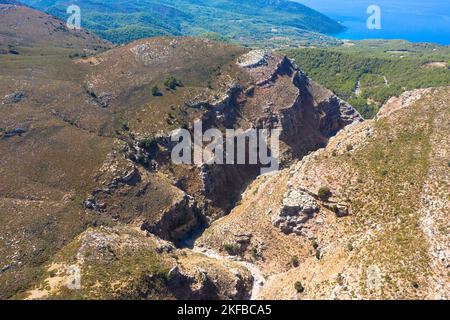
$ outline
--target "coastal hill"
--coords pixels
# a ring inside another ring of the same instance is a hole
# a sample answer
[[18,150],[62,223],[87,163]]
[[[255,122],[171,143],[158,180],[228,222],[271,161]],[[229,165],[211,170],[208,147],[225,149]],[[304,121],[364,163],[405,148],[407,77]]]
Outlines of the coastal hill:
[[[284,0],[211,0],[207,1],[201,0],[118,0],[111,3],[91,0],[81,0],[74,3],[81,8],[81,21],[82,27],[90,30],[102,37],[115,43],[125,43],[138,39],[157,36],[171,35],[182,36],[204,36],[225,39],[243,44],[270,46],[280,44],[337,43],[338,41],[323,34],[331,34],[341,32],[345,27],[326,16],[301,4]],[[24,3],[65,20],[69,16],[66,12],[67,7],[73,2],[61,0],[23,0]]]

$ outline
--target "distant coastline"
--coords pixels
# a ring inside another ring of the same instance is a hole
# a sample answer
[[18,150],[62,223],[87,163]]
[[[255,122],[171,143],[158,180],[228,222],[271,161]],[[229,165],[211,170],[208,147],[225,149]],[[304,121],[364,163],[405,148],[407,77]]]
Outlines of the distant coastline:
[[348,0],[294,0],[321,12],[348,28],[343,32],[332,35],[341,39],[357,40],[368,39],[402,39],[414,42],[431,42],[446,45],[450,45],[450,7],[447,0],[430,0],[426,2],[413,0],[378,0],[377,3],[380,7],[382,11],[382,26],[381,30],[371,30],[367,29],[366,24],[367,15],[365,9],[375,1],[365,0],[354,1]]

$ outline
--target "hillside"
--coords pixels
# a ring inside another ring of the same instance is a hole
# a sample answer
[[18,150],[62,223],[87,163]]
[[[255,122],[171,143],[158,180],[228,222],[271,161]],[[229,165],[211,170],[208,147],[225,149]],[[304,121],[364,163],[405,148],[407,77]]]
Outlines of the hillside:
[[57,47],[69,49],[88,50],[101,50],[111,47],[111,44],[85,30],[69,30],[66,26],[65,22],[56,18],[46,14],[21,5],[17,5],[15,1],[0,1],[1,9],[0,14],[1,18],[0,25],[0,50],[4,51],[8,47],[12,49],[16,46],[38,46]]
[[[188,250],[177,249],[171,244],[136,228],[118,226],[114,228],[89,228],[55,255],[52,263],[41,277],[41,282],[33,289],[15,298],[40,299],[200,299],[247,299],[253,283],[252,275],[246,268],[234,262],[222,262]],[[70,270],[75,268],[80,271],[82,278],[82,287],[78,290],[69,290],[66,285],[71,276]]]
[[[59,19],[9,1],[0,5],[0,299],[443,299],[449,299],[448,271],[450,156],[450,86],[407,91],[387,100],[373,119],[365,121],[351,105],[309,77],[301,68],[308,67],[308,59],[294,61],[281,52],[249,48],[204,38],[166,36],[142,39],[116,47],[86,31],[70,31]],[[264,164],[211,164],[206,161],[183,165],[172,161],[171,131],[182,127],[192,133],[196,120],[202,120],[202,132],[215,127],[223,135],[227,129],[242,129],[235,139],[242,138],[248,129],[279,129],[280,171],[261,174]],[[389,66],[413,72],[412,63],[420,63],[425,83],[445,81],[447,48],[428,44],[382,43],[375,41],[314,52],[336,55],[336,65],[347,55],[350,67],[358,55],[365,57],[367,46],[376,47],[372,61],[394,61]],[[367,68],[357,89],[370,92],[364,77],[373,72]],[[308,74],[330,62],[323,58]],[[405,73],[399,73],[398,82],[406,81]]]
[[449,204],[450,177],[449,173],[450,143],[449,109],[450,87],[407,92],[385,104],[375,119],[348,126],[331,139],[327,147],[312,153],[291,167],[276,174],[261,176],[246,189],[238,206],[227,216],[213,223],[195,243],[196,250],[223,260],[245,261],[262,275],[261,285],[254,297],[262,299],[448,299],[450,291],[448,278]]
[[[242,1],[232,0],[215,0],[211,1],[185,0],[152,0],[136,1],[120,0],[109,3],[92,0],[81,0],[76,2],[82,12],[82,27],[92,31],[104,38],[116,43],[127,43],[133,40],[149,37],[172,35],[219,37],[230,41],[248,45],[268,46],[306,44],[312,43],[319,44],[334,44],[340,41],[323,35],[340,32],[344,27],[325,16],[301,4],[283,0],[246,0]],[[61,0],[42,1],[38,0],[24,0],[25,3],[63,19],[68,17],[65,9],[73,2]]]
[[[201,253],[180,250],[191,235],[229,212],[239,198],[241,190],[259,174],[260,165],[175,165],[170,159],[171,147],[169,132],[180,127],[192,129],[194,120],[203,119],[204,128],[280,128],[282,132],[280,145],[282,166],[286,166],[310,152],[324,146],[330,137],[347,125],[362,119],[351,106],[305,76],[297,66],[284,56],[265,51],[250,51],[242,47],[200,38],[168,37],[145,39],[107,50],[108,43],[88,36],[78,37],[62,25],[56,32],[51,26],[60,20],[26,7],[0,4],[0,10],[4,15],[0,21],[0,34],[7,34],[6,51],[0,55],[0,169],[0,298],[86,297],[105,298],[136,297],[161,299],[196,295],[200,298],[224,297],[233,298],[248,298],[255,278],[237,264],[230,264],[241,274],[230,273]],[[85,237],[94,237],[100,241],[80,263],[82,275],[87,277],[85,291],[46,290],[64,277],[65,266],[73,264],[73,250],[84,250],[80,243]],[[91,285],[98,283],[114,284],[114,276],[118,282],[127,284],[124,289],[111,288],[92,293]],[[154,241],[180,248],[173,252],[179,259],[160,250]],[[135,266],[141,271],[120,273],[122,258],[131,259],[125,265]],[[110,248],[118,260],[109,271],[104,268],[112,259],[103,248]],[[150,292],[141,279],[153,279],[160,289]],[[166,273],[178,265],[181,275],[172,278]],[[223,284],[213,291],[208,284],[217,278]],[[211,278],[197,277],[198,268],[204,268]],[[130,238],[129,248],[117,247],[117,242]],[[87,275],[89,266],[106,272]],[[145,253],[144,261],[131,254],[135,251]],[[20,42],[27,37],[33,37],[33,42]],[[99,259],[91,264],[89,254]],[[22,21],[29,21],[25,27],[19,27]]]
[[[447,299],[450,291],[447,280],[448,248],[448,202],[450,178],[448,174],[449,143],[448,107],[449,87],[412,91],[392,99],[382,108],[376,119],[348,126],[331,139],[327,147],[316,151],[281,172],[260,176],[246,188],[241,200],[230,214],[212,223],[195,242],[192,248],[176,249],[170,242],[164,241],[147,232],[127,226],[89,228],[56,254],[33,287],[16,297],[34,299],[50,298],[133,299],[204,298],[301,299]],[[78,267],[84,281],[81,290],[67,290],[68,269]],[[326,196],[318,190],[325,187],[331,191]]]
[[305,48],[288,50],[282,52],[297,61],[300,66],[312,79],[334,91],[338,96],[349,101],[365,118],[372,118],[378,110],[390,97],[398,95],[407,90],[450,85],[450,48],[429,43],[412,43],[405,41],[365,40],[367,41],[348,41],[342,46],[336,46],[324,49]]

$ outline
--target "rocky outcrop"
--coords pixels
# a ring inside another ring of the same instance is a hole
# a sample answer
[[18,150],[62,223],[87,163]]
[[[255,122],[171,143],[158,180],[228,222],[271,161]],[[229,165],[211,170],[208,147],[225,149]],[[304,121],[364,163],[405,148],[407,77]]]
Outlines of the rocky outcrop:
[[272,218],[272,224],[277,227],[286,234],[294,233],[299,235],[302,234],[302,230],[303,226],[309,219],[313,218],[314,214],[319,210],[319,205],[315,198],[304,191],[297,189],[290,189],[286,194],[283,200],[283,204],[282,205]]
[[[448,251],[445,244],[448,240],[449,179],[448,173],[448,105],[449,87],[409,91],[385,105],[376,119],[350,125],[336,135],[326,147],[313,152],[294,165],[273,175],[260,176],[245,190],[240,204],[227,216],[213,223],[195,243],[209,249],[223,252],[233,245],[233,235],[246,232],[252,235],[247,249],[239,253],[239,257],[258,266],[267,277],[258,296],[268,299],[446,299],[448,295]],[[264,242],[264,249],[258,252],[257,241]],[[294,285],[298,280],[302,283],[301,293]],[[329,197],[323,196],[325,187],[329,189]]]
[[230,270],[234,277],[233,281],[228,285],[230,289],[225,291],[225,288],[219,288],[214,275],[210,275],[206,269],[195,270],[195,273],[190,270],[186,271],[180,270],[180,266],[176,265],[170,270],[168,274],[169,283],[168,287],[170,291],[176,295],[177,299],[196,299],[207,299],[211,300],[218,299],[220,291],[224,290],[228,299],[237,300],[249,299],[249,290],[250,284],[248,275],[244,275],[242,271],[236,270]]
[[13,104],[18,103],[23,100],[26,96],[24,91],[19,91],[15,92],[5,96],[3,99],[2,104]]
[[186,234],[193,230],[202,226],[205,222],[204,217],[199,209],[198,209],[196,201],[190,196],[184,193],[181,199],[177,200],[160,214],[158,219],[153,222],[146,220],[141,224],[141,229],[146,230],[165,240],[169,240],[177,244],[181,241]]
[[380,109],[376,115],[376,119],[381,119],[388,116],[393,113],[405,107],[409,106],[413,103],[418,100],[423,96],[430,93],[432,90],[432,88],[428,88],[426,89],[419,89],[405,92],[399,96],[390,98]]

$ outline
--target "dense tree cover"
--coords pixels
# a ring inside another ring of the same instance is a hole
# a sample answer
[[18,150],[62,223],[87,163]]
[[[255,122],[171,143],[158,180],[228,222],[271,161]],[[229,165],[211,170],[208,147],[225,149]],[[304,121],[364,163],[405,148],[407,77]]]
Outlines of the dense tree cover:
[[316,81],[332,90],[338,95],[353,105],[367,118],[373,117],[381,105],[390,97],[398,95],[407,90],[419,88],[450,85],[450,70],[446,67],[426,67],[431,62],[450,62],[450,48],[429,44],[413,44],[402,41],[375,41],[353,42],[351,46],[344,46],[325,48],[309,48],[295,49],[284,51],[289,56],[295,59],[300,68]]
[[[115,43],[126,43],[133,40],[148,37],[170,35],[183,35],[196,36],[215,33],[232,41],[248,45],[262,44],[267,46],[281,42],[285,44],[325,44],[329,43],[333,44],[340,41],[319,33],[331,34],[342,31],[343,27],[333,20],[299,3],[283,0],[274,1],[270,0],[118,0],[111,1],[96,0],[79,0],[75,3],[81,8],[81,22],[82,26]],[[65,0],[24,0],[25,3],[63,19],[68,17],[66,10],[69,3]]]

